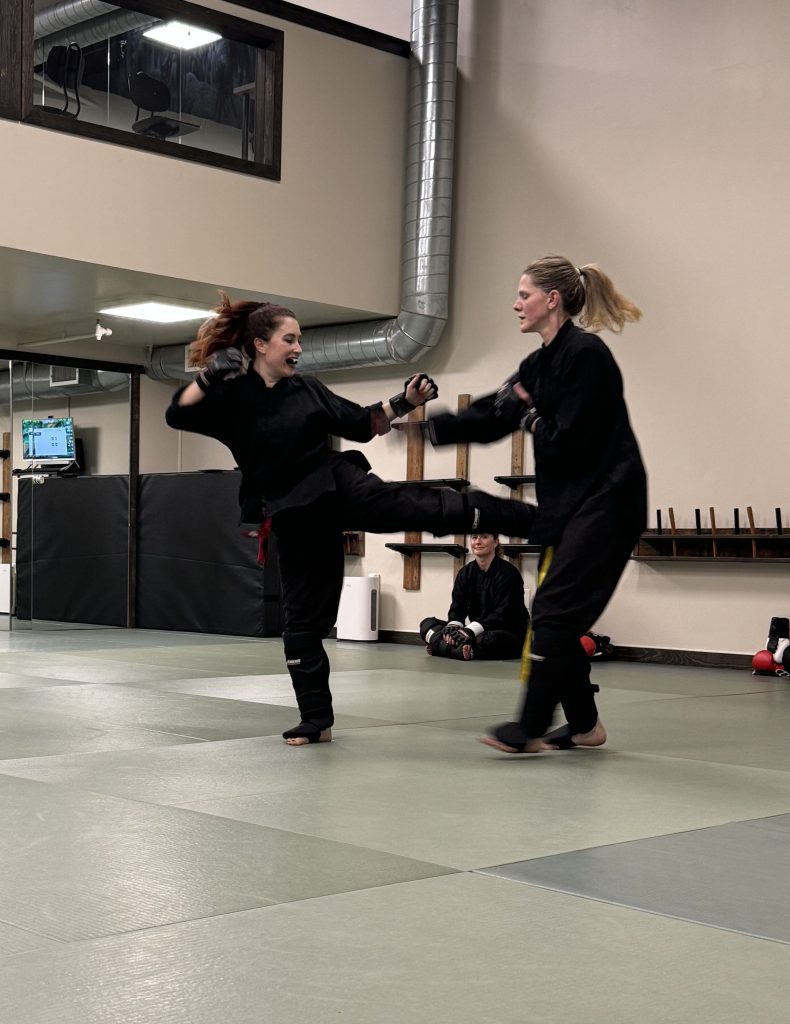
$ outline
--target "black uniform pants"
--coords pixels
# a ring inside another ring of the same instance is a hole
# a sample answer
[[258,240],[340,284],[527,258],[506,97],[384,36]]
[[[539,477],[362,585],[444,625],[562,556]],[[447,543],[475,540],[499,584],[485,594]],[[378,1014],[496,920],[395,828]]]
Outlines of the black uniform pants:
[[531,624],[524,655],[526,689],[521,708],[520,721],[526,738],[539,738],[549,730],[556,707],[561,704],[572,733],[586,733],[597,723],[598,715],[590,674],[589,659],[580,642],[580,637],[592,627],[610,600],[645,524],[646,516],[646,497],[643,489],[631,491],[597,494],[587,500],[566,526],[561,539],[555,548],[545,548],[541,554],[538,586],[533,600]]
[[284,510],[273,515],[272,528],[277,538],[282,598],[284,651],[302,719],[324,729],[333,724],[332,699],[329,684],[330,665],[322,643],[336,622],[344,571],[342,530],[384,533],[408,530],[428,531],[439,536],[469,531],[476,522],[484,522],[485,532],[501,532],[519,536],[528,535],[532,512],[524,503],[476,492],[469,498],[450,489],[385,482],[351,462],[338,458],[332,465],[337,490],[322,495],[308,506]]

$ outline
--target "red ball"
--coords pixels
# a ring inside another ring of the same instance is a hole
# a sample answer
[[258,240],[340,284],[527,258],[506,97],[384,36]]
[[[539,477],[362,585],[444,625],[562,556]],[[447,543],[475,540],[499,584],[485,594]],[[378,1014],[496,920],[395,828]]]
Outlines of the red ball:
[[592,658],[595,654],[596,650],[596,645],[594,640],[586,634],[581,637],[581,643],[587,655]]
[[762,650],[753,655],[752,664],[754,672],[760,674],[775,674],[780,668],[774,660],[772,654],[767,650]]

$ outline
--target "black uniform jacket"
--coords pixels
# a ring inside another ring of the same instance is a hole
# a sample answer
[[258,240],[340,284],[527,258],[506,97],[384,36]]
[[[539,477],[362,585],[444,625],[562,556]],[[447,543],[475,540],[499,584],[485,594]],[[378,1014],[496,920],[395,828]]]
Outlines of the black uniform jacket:
[[335,453],[330,446],[330,434],[358,442],[367,442],[374,436],[383,416],[380,405],[363,407],[336,395],[314,377],[294,375],[268,387],[260,375],[251,368],[247,373],[210,390],[201,402],[187,406],[178,406],[178,400],[183,388],[176,392],[164,418],[172,428],[214,437],[230,449],[242,474],[239,498],[243,522],[259,524],[264,518],[284,509],[307,505],[323,494],[336,489],[332,467],[333,460],[349,458],[370,468],[360,452]]
[[449,621],[466,622],[478,622],[487,630],[504,630],[520,637],[525,635],[528,623],[528,614],[524,601],[524,583],[520,572],[510,563],[499,557],[495,557],[487,571],[483,571],[475,561],[468,563],[456,574],[448,617]]
[[[622,375],[609,349],[598,336],[582,330],[569,319],[564,323],[553,340],[525,357],[511,381],[518,379],[530,394],[540,415],[533,436],[538,511],[530,540],[544,545],[558,542],[566,525],[586,499],[594,495],[610,494],[613,502],[633,502],[644,509],[646,505],[646,477],[638,446],[631,428],[623,394]],[[494,442],[517,429],[523,410],[515,410],[511,416],[497,416],[493,394],[480,398],[459,415],[447,414],[429,420],[431,435],[437,445],[465,441]]]

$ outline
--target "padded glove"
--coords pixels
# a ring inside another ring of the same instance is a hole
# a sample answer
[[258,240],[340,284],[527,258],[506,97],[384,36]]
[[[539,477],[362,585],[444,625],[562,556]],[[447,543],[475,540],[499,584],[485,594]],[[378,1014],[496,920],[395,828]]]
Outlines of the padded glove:
[[243,353],[237,348],[232,347],[218,349],[210,356],[205,366],[196,375],[195,382],[205,394],[223,381],[239,376],[242,371],[243,363]]
[[[406,415],[419,405],[436,398],[438,395],[438,386],[433,379],[426,374],[419,373],[414,381],[415,374],[404,382],[404,390],[399,394],[389,399],[389,403],[393,411],[398,417]],[[413,388],[418,388],[425,380],[430,384],[424,402],[418,402],[414,405],[406,396],[406,392],[414,379]]]
[[443,637],[448,639],[453,646],[461,646],[474,643],[476,638],[474,631],[466,627],[456,625],[446,626],[443,632]]
[[504,382],[497,392],[494,399],[494,412],[496,416],[511,420],[516,420],[520,428],[526,432],[530,432],[534,423],[539,418],[539,414],[533,403],[532,396],[521,387],[523,395],[518,394],[514,386],[519,383],[517,375]]

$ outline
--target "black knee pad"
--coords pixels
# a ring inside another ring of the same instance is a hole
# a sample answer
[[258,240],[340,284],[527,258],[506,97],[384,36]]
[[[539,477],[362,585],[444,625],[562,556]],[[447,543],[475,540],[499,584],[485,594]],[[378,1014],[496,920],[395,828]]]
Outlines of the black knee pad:
[[529,538],[536,514],[536,505],[512,499],[499,498],[478,489],[470,489],[465,496],[468,502],[471,521],[470,532],[482,532]]
[[432,630],[442,629],[446,624],[445,622],[434,617],[427,617],[421,621],[419,629],[420,637],[425,641],[427,634]]
[[441,487],[439,491],[441,502],[441,525],[434,530],[435,535],[441,536],[449,534],[464,534],[468,532],[472,522],[472,516],[466,495],[448,487]]
[[315,657],[325,657],[321,635],[317,632],[289,633],[284,631],[283,636],[284,651],[287,665],[298,665],[304,660],[307,664]]

